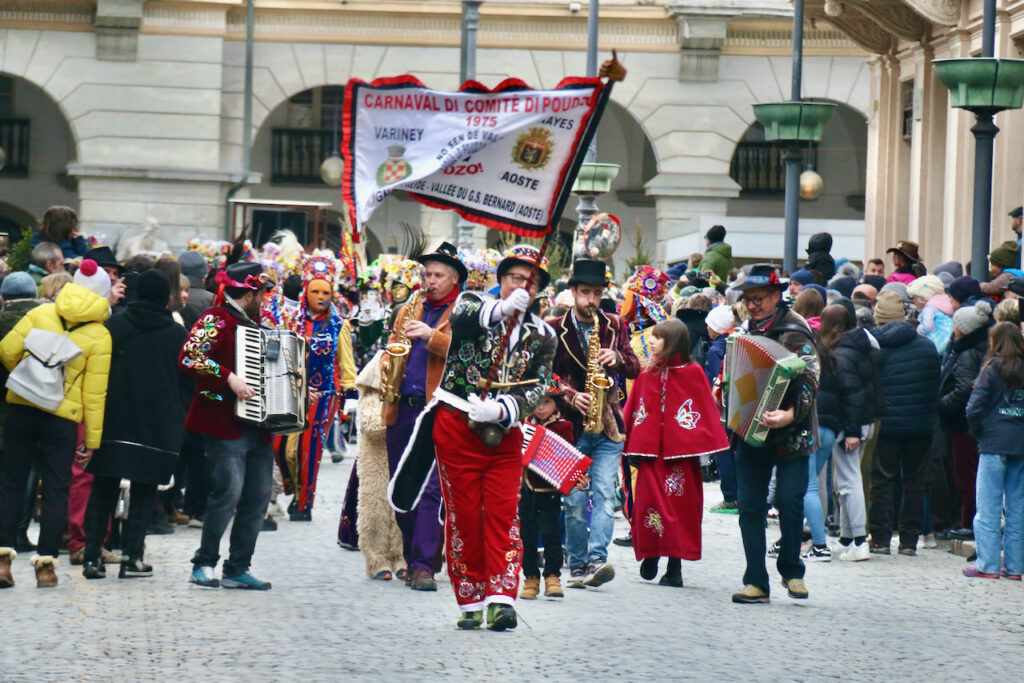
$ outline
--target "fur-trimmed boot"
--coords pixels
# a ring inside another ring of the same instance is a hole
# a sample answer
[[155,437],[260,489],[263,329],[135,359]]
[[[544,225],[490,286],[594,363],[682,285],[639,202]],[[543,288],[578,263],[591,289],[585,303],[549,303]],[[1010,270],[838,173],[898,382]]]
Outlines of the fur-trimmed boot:
[[15,583],[11,570],[11,563],[17,556],[16,551],[10,547],[0,547],[0,589],[4,588],[13,587]]
[[41,588],[48,587],[55,587],[58,583],[58,577],[56,572],[57,562],[57,558],[47,555],[34,555],[31,560],[31,564],[35,568],[37,583],[37,587]]

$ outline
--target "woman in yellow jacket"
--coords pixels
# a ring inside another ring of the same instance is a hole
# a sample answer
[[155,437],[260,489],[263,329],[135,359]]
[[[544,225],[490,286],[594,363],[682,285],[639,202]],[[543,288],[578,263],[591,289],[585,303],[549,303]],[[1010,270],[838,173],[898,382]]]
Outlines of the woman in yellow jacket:
[[[110,289],[110,278],[89,259],[82,263],[74,281],[63,288],[54,303],[42,305],[28,312],[0,343],[0,362],[11,371],[25,356],[24,342],[31,329],[41,329],[60,334],[70,330],[69,337],[83,352],[65,366],[65,397],[55,411],[44,410],[12,391],[6,393],[10,406],[5,427],[5,448],[0,469],[0,587],[14,585],[9,571],[19,514],[22,509],[25,483],[32,459],[41,475],[42,510],[37,555],[32,559],[39,587],[57,585],[56,559],[67,521],[68,497],[73,461],[77,459],[83,467],[101,440],[111,349],[110,335],[103,323],[111,313],[107,297]],[[75,452],[78,431],[77,423],[85,424],[83,451]]]

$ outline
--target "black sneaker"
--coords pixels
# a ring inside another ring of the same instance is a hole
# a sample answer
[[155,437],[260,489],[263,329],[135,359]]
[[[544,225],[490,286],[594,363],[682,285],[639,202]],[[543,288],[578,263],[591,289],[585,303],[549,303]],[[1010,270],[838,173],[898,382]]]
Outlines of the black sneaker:
[[781,549],[781,539],[776,541],[775,541],[767,551],[767,556],[770,557],[777,558]]
[[624,547],[632,547],[632,537],[630,533],[628,535],[614,539],[613,542],[616,545]]
[[587,574],[584,580],[585,586],[597,587],[606,583],[614,579],[615,572],[613,565],[605,560],[597,560],[590,563]]
[[150,577],[154,574],[151,566],[143,562],[141,558],[130,559],[126,558],[121,562],[118,576],[120,579],[142,577]]
[[575,567],[570,569],[570,576],[567,582],[567,586],[570,588],[577,588],[582,589],[586,587],[584,582],[587,577],[587,569],[584,567]]
[[499,604],[492,604],[488,607],[487,620],[487,630],[502,631],[515,629],[517,626],[517,617],[513,607],[509,605]]
[[87,579],[101,579],[106,577],[106,571],[105,567],[101,561],[85,561],[83,564],[83,576]]
[[166,522],[154,521],[146,528],[146,535],[169,535],[175,533],[175,526]]
[[260,531],[268,532],[266,531],[274,531],[278,530],[278,525],[276,520],[272,517],[267,516],[264,520]]

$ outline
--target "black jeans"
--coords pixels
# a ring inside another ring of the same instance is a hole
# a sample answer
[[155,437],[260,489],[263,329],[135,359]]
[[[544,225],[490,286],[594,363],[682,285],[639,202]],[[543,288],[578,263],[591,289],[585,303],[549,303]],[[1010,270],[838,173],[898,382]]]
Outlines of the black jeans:
[[180,461],[184,463],[187,471],[186,476],[183,512],[191,517],[203,517],[205,513],[208,490],[208,481],[209,475],[203,439],[202,435],[191,431],[186,431],[180,454]]
[[560,576],[563,560],[562,537],[559,520],[562,503],[560,492],[535,492],[523,484],[519,504],[519,512],[523,545],[523,570],[525,578],[537,578],[541,576],[538,567],[538,534],[544,549],[544,576]]
[[5,445],[0,474],[0,546],[13,546],[22,516],[29,471],[33,463],[41,479],[42,507],[37,553],[57,557],[67,523],[69,491],[78,430],[76,423],[32,407],[14,404],[9,407],[5,427]]
[[[120,478],[96,476],[93,481],[84,522],[86,541],[83,560],[97,562],[101,557],[103,542],[112,516],[115,512],[120,490]],[[146,529],[152,520],[157,493],[157,485],[132,481],[129,497],[128,518],[122,526],[121,545],[125,559],[143,559]]]
[[720,477],[720,487],[725,501],[736,501],[738,496],[737,489],[737,482],[735,462],[735,457],[732,448],[717,454],[714,458]]
[[204,439],[210,467],[210,491],[208,497],[200,547],[192,559],[194,566],[215,566],[219,559],[220,542],[229,522],[234,517],[230,537],[229,556],[223,567],[223,576],[238,576],[248,570],[270,499],[273,479],[272,472],[274,460],[271,444],[261,441],[259,431],[246,425],[242,436],[233,440],[222,440],[208,437]]
[[756,586],[769,593],[769,579],[766,567],[766,548],[765,525],[768,489],[773,465],[776,469],[775,505],[779,512],[781,547],[776,564],[778,572],[784,579],[803,578],[805,567],[800,557],[803,523],[803,498],[808,486],[808,456],[793,458],[780,463],[771,448],[750,446],[741,442],[735,453],[735,464],[738,492],[739,522],[746,560],[746,570],[743,577],[743,584]]
[[882,431],[879,436],[873,459],[871,477],[870,527],[872,545],[889,547],[893,531],[894,493],[897,480],[902,480],[902,499],[899,512],[899,535],[901,548],[915,548],[920,534],[923,514],[923,499],[926,483],[926,469],[932,437],[931,433],[906,436],[891,436]]

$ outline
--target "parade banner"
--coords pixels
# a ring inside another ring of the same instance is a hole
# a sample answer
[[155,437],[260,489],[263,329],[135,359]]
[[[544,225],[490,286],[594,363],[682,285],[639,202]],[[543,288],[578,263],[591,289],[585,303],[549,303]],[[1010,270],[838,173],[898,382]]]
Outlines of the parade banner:
[[349,207],[352,226],[361,227],[392,190],[404,190],[420,202],[437,208],[452,209],[471,222],[529,237],[542,237],[560,216],[576,174],[598,122],[606,88],[598,78],[567,78],[553,90],[533,90],[518,79],[507,79],[491,91],[475,81],[467,81],[457,93],[431,90],[410,75],[367,82],[351,80],[346,90],[341,153],[346,163],[341,191]]

